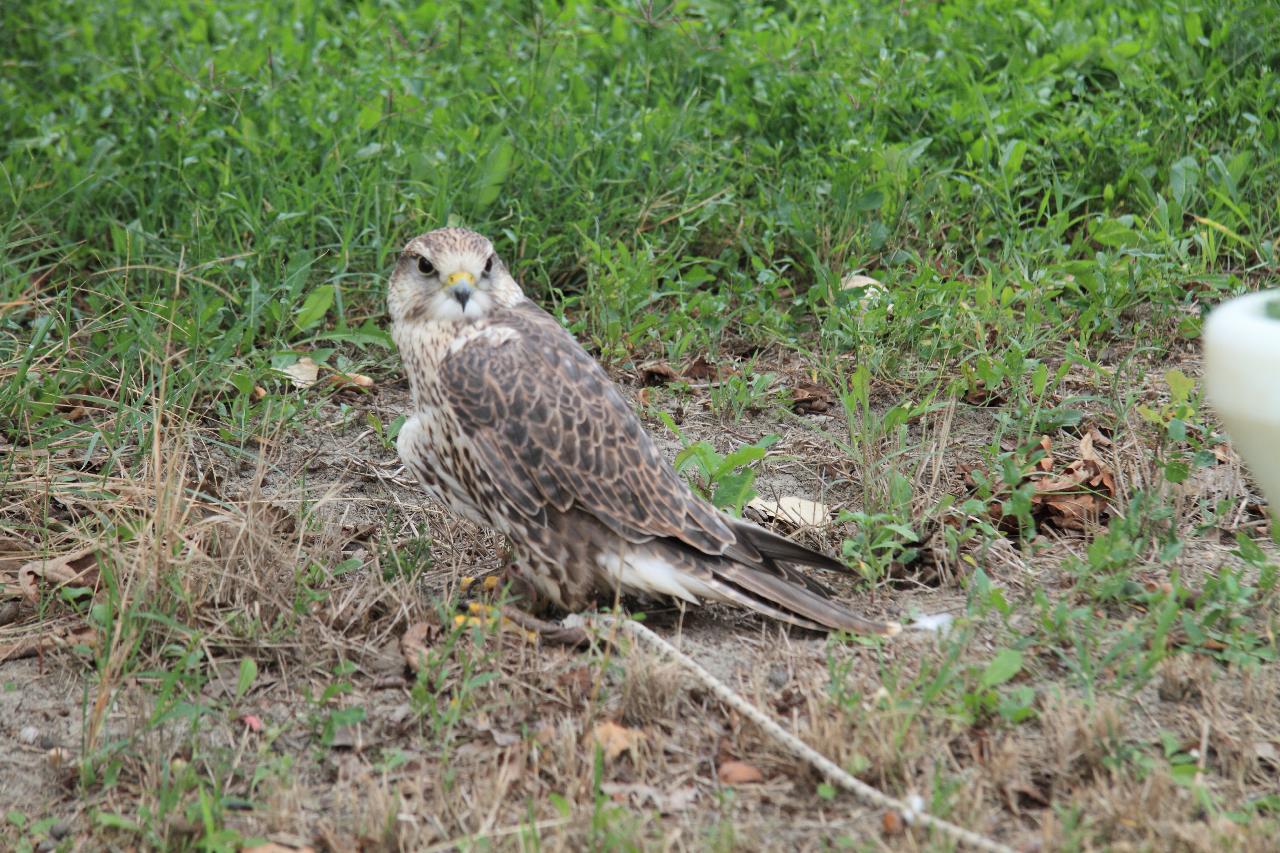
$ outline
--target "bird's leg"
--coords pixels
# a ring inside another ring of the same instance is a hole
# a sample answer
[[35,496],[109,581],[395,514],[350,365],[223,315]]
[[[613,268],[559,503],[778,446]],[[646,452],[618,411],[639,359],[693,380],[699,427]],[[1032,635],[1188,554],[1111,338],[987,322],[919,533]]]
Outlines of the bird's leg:
[[[492,596],[504,583],[515,603],[496,606],[480,602],[471,602],[467,607],[467,613],[454,617],[459,624],[478,624],[499,618],[504,629],[514,627],[522,631],[527,639],[581,648],[590,644],[590,635],[582,627],[568,627],[540,618],[552,605],[548,597],[539,593],[515,549],[508,545],[504,550],[505,567],[499,575],[488,576],[483,579],[482,588],[486,596]],[[475,577],[462,578],[462,592],[468,591],[476,582]]]
[[591,635],[582,627],[570,627],[541,619],[513,605],[506,605],[501,608],[502,617],[545,642],[577,648],[588,647],[591,642]]
[[539,641],[574,647],[584,647],[590,645],[591,637],[584,627],[563,625],[541,619],[514,605],[491,605],[480,602],[472,602],[468,605],[466,614],[459,614],[454,617],[456,626],[492,624],[496,620],[500,622],[500,629],[505,631],[515,629],[522,633],[525,639],[531,642]]
[[518,604],[508,604],[501,609],[504,618],[536,635],[545,642],[574,647],[584,647],[590,644],[590,635],[581,627],[568,627],[541,618],[552,608],[552,603],[548,597],[540,593],[519,559],[512,557],[503,573]]

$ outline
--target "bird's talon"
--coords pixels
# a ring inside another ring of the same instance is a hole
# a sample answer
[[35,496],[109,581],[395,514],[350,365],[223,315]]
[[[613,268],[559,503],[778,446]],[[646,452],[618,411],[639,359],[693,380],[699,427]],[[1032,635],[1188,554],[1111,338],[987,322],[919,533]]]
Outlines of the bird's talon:
[[454,620],[455,627],[474,626],[490,627],[497,621],[502,631],[520,634],[524,641],[535,644],[542,638],[537,631],[529,629],[518,620],[512,619],[502,607],[480,602],[473,601],[467,603],[467,613],[455,615]]
[[474,576],[462,576],[459,581],[459,588],[462,594],[467,594],[474,591],[484,594],[494,594],[499,590],[502,580],[499,576],[491,575],[482,578]]

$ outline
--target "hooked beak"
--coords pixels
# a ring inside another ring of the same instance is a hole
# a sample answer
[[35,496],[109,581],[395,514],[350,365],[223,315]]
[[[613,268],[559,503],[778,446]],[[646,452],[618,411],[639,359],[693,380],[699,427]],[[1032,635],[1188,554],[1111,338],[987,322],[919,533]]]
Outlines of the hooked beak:
[[475,281],[474,277],[471,273],[464,271],[458,271],[451,274],[446,281],[446,286],[452,296],[457,300],[464,310],[472,294]]

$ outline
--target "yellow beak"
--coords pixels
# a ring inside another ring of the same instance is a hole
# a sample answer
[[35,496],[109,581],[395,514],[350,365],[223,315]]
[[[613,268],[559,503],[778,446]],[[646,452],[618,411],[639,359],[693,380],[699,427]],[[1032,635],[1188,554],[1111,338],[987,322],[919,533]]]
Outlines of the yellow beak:
[[449,288],[460,284],[464,284],[468,286],[474,286],[475,282],[474,276],[470,273],[466,271],[457,271],[448,276],[446,284]]

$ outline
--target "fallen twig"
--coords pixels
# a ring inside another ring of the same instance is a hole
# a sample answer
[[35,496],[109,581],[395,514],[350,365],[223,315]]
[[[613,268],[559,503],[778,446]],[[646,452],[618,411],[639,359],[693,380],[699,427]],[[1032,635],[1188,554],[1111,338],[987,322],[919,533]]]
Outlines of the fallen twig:
[[853,794],[859,801],[873,808],[890,809],[900,813],[906,823],[932,829],[972,848],[999,853],[1015,853],[1012,849],[980,834],[928,814],[857,779],[783,727],[768,715],[710,673],[706,669],[639,622],[601,614],[597,618],[617,628],[683,666],[723,702],[754,722],[765,732],[824,775],[828,780]]

